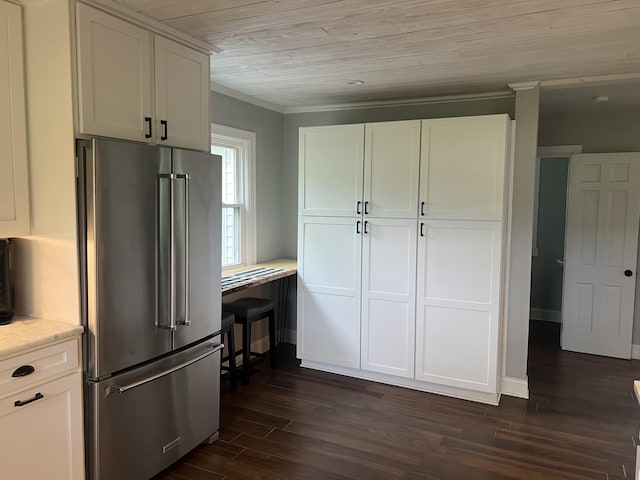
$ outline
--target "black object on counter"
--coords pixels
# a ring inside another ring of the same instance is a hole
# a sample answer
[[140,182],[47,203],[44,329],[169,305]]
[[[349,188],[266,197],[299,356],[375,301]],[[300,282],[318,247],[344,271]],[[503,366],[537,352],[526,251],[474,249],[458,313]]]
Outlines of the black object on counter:
[[0,239],[0,325],[5,325],[10,323],[13,317],[14,309],[14,290],[12,270],[13,258],[13,239]]

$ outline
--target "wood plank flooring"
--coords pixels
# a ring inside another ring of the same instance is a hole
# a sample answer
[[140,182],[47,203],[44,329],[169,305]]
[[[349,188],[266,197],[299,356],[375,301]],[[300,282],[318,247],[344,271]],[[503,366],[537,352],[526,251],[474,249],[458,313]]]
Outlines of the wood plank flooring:
[[279,367],[271,371],[264,362],[248,386],[241,385],[236,393],[230,392],[228,382],[222,384],[221,439],[213,445],[200,447],[158,476],[155,480],[344,479],[397,479],[432,480],[506,479],[617,480],[634,477],[635,446],[640,425],[640,408],[632,394],[633,379],[640,378],[640,361],[626,361],[565,352],[546,346],[531,346],[529,367],[530,400],[503,396],[499,408],[300,368],[292,346],[281,345]]

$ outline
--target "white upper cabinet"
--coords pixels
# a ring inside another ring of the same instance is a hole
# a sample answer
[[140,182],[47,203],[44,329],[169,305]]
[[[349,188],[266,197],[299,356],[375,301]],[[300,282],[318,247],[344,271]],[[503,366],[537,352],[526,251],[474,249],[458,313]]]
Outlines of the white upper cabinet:
[[142,141],[148,141],[153,112],[152,105],[151,34],[144,29],[81,3],[77,4],[78,63],[79,125],[81,133],[94,134],[110,137]]
[[510,120],[508,115],[483,116],[422,120],[422,129],[420,200],[420,216],[435,219],[452,219],[503,220],[505,162],[507,155]]
[[193,149],[208,150],[210,146],[209,95],[209,56],[160,36],[155,36],[156,119],[157,135],[161,142]]
[[143,28],[82,3],[77,3],[78,118],[79,133],[148,142],[208,151],[210,147],[209,92],[209,59],[208,55],[153,33]]
[[365,139],[364,201],[363,210],[364,214],[374,217],[401,218],[415,218],[417,214],[419,174],[420,146],[420,133],[421,129],[420,120],[407,121],[372,123],[366,124],[365,133]]
[[363,164],[364,140],[364,124],[344,125],[300,128],[299,141],[299,215],[334,216],[354,216],[361,213],[362,205]]
[[0,0],[0,122],[2,126],[0,130],[0,238],[29,233],[30,229],[28,168],[25,109],[23,45],[22,40],[22,17],[20,7]]

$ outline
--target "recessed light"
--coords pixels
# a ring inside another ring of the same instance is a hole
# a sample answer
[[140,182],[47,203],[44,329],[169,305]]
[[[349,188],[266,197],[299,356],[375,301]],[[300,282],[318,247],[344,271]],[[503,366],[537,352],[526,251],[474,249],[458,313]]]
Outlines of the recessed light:
[[609,96],[594,96],[592,100],[596,103],[604,103],[609,101]]
[[348,82],[347,80],[347,85],[353,86],[362,85],[365,83],[363,80],[349,80]]

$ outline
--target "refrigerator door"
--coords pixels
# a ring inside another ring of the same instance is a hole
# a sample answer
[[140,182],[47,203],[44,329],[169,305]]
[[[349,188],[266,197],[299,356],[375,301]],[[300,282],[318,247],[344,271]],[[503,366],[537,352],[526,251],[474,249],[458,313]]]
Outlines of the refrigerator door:
[[86,218],[84,243],[81,247],[86,253],[83,276],[87,330],[87,374],[89,378],[99,378],[155,358],[171,351],[171,332],[157,326],[159,306],[157,278],[165,275],[156,268],[158,218],[162,213],[158,207],[162,175],[171,172],[171,150],[139,144],[98,139],[94,139],[79,157],[79,190],[80,216]]
[[136,480],[149,478],[169,466],[203,441],[216,439],[219,426],[219,380],[221,347],[218,336],[194,347],[100,382],[90,382],[88,390],[89,403],[95,406],[88,427],[88,437],[89,478],[96,480]]
[[175,198],[174,221],[176,226],[174,238],[176,255],[175,280],[177,287],[177,328],[174,334],[174,348],[181,348],[209,335],[219,332],[221,325],[221,158],[207,153],[173,149],[173,170],[175,178]]

